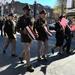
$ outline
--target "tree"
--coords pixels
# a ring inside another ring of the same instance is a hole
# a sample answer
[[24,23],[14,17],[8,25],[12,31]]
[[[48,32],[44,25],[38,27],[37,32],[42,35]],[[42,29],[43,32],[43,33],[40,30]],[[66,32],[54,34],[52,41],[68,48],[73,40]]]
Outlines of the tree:
[[54,9],[58,9],[57,10],[60,15],[63,15],[66,11],[66,4],[67,0],[57,0],[57,2]]

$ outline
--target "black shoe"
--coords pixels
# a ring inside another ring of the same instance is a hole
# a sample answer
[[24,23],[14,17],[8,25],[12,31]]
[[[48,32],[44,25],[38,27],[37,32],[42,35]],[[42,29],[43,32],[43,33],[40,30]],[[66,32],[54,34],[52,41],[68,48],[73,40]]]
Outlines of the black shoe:
[[62,53],[58,53],[60,55],[64,55]]
[[52,54],[54,54],[54,49],[52,47],[51,52],[52,50]]
[[37,61],[42,61],[42,59],[40,58],[38,58]]
[[32,66],[33,65],[31,65],[27,67],[27,70],[30,72],[34,72],[34,70]]
[[22,64],[23,62],[24,64],[23,60],[22,56],[21,58],[20,56],[19,58]]
[[71,52],[67,51],[66,52],[67,54],[71,54]]
[[42,57],[44,61],[48,61],[45,56],[46,55],[42,55]]
[[14,54],[10,55],[13,57],[17,57],[18,56]]
[[6,52],[7,51],[3,50],[3,54],[6,54]]

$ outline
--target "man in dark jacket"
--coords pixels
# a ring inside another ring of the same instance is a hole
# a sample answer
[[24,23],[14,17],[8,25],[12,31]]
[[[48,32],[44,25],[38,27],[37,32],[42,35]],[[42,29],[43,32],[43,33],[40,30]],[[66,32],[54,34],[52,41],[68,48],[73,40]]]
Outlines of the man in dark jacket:
[[18,55],[15,55],[16,45],[16,24],[13,20],[13,14],[12,13],[7,16],[9,16],[9,20],[6,20],[4,30],[5,28],[5,36],[6,38],[3,50],[4,55],[6,52],[6,50],[10,42],[11,44],[12,42],[12,56],[15,57]]
[[24,44],[24,50],[21,54],[19,58],[22,64],[23,62],[24,56],[26,59],[27,65],[27,69],[29,72],[33,72],[34,70],[31,65],[30,60],[30,53],[31,41],[30,37],[28,35],[28,33],[27,33],[25,28],[27,27],[25,26],[32,25],[30,14],[30,10],[31,10],[30,6],[28,4],[23,8],[24,14],[23,16],[19,18],[17,25],[17,30],[21,35],[21,42],[25,43]]

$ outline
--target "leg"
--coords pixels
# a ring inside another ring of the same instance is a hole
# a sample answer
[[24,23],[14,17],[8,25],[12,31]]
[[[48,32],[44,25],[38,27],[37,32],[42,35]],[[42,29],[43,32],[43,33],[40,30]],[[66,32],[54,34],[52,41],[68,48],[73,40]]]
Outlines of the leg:
[[63,47],[63,52],[67,46],[67,40],[66,38],[66,42]]
[[24,47],[25,49],[22,53],[20,57],[24,58],[24,54],[26,59],[27,64],[27,68],[29,72],[33,72],[34,70],[31,65],[30,60],[30,49],[31,43],[24,43]]
[[54,54],[54,50],[59,46],[55,46],[50,50],[52,50],[52,54]]
[[44,43],[44,51],[42,57],[46,62],[47,60],[45,56],[47,52],[48,48],[48,41],[47,39]]
[[11,39],[12,45],[12,56],[17,57],[17,55],[15,55],[16,47],[16,39]]
[[11,41],[10,39],[5,39],[5,43],[3,48],[3,52],[5,55],[6,51],[4,50],[6,50],[8,46]]
[[44,43],[44,50],[43,55],[45,55],[48,49],[48,41],[47,39]]
[[28,43],[24,43],[24,49],[20,56],[20,58],[24,59],[23,58],[25,57],[27,62],[28,67],[30,64],[30,45],[32,45]]
[[69,54],[70,50],[71,42],[71,38],[68,38],[67,41],[67,45],[66,52],[68,52]]
[[59,54],[62,54],[63,46],[60,46],[59,50]]
[[40,51],[42,43],[42,41],[37,41],[38,45],[37,50],[37,54],[38,60],[42,59],[40,57]]

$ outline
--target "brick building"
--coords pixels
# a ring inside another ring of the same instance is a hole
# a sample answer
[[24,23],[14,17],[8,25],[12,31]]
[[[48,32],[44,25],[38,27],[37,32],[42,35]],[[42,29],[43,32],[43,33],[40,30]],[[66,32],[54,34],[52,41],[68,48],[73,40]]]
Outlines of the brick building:
[[[7,15],[9,13],[13,13],[18,16],[19,14],[19,16],[24,14],[23,13],[22,8],[28,3],[21,3],[17,1],[12,0],[12,2],[8,4],[7,2],[5,6],[4,7],[4,11],[5,9],[4,14]],[[48,23],[51,23],[53,21],[53,17],[54,13],[53,15],[53,9],[48,6],[44,6],[40,4],[37,3],[36,6],[36,18],[38,18],[38,15],[41,10],[44,9],[47,11],[47,17]],[[32,9],[31,11],[31,15],[34,16],[34,4],[32,5],[30,5]]]

